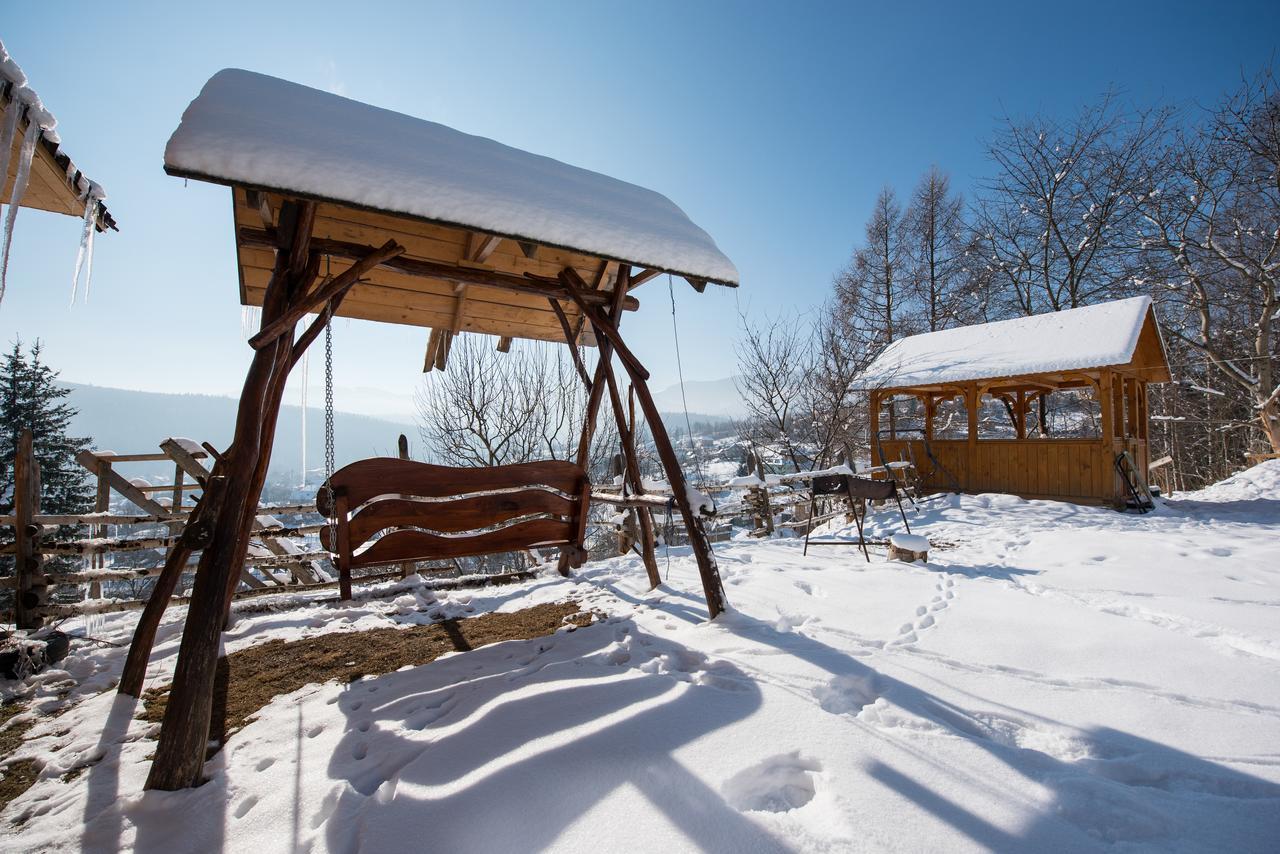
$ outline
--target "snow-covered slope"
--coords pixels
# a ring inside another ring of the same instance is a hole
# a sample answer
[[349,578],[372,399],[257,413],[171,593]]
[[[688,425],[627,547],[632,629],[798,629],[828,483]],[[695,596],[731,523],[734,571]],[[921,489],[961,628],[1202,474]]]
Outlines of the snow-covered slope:
[[[1275,851],[1280,825],[1280,462],[1273,462],[1143,516],[993,495],[930,500],[911,526],[935,541],[929,566],[863,560],[855,549],[827,547],[803,557],[797,540],[736,541],[717,548],[732,612],[707,624],[688,554],[672,551],[668,584],[649,594],[637,560],[592,563],[577,578],[541,577],[521,587],[434,596],[414,587],[381,601],[238,616],[226,644],[231,650],[268,639],[385,626],[574,597],[609,616],[595,626],[534,641],[504,643],[349,685],[319,684],[275,700],[209,764],[210,782],[194,792],[140,794],[155,731],[102,689],[118,674],[122,650],[78,650],[66,667],[33,688],[44,707],[75,704],[63,716],[38,723],[26,752],[47,762],[39,782],[2,815],[7,850],[292,851],[569,851]],[[151,669],[153,683],[172,671],[181,613],[169,613]],[[132,618],[116,617],[94,631],[107,639],[125,639]],[[876,531],[894,531],[895,514],[878,514]]]

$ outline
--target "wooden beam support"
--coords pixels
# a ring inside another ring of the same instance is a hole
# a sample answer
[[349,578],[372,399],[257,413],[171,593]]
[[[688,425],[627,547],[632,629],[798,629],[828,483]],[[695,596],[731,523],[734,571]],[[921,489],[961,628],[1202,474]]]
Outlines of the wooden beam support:
[[[382,261],[379,266],[396,272],[457,283],[473,284],[545,297],[568,298],[564,289],[556,280],[545,277],[519,276],[491,270],[471,268],[401,256]],[[351,260],[360,260],[376,249],[365,245],[329,239],[313,238],[311,242],[312,250],[319,254]],[[274,238],[271,233],[260,230],[242,228],[238,231],[240,244],[261,248],[275,248]],[[601,306],[610,304],[610,294],[589,292],[586,297],[592,305]],[[626,297],[623,308],[631,312],[639,307],[639,302],[633,297]]]
[[259,350],[274,342],[285,332],[292,329],[303,316],[314,311],[337,296],[342,295],[359,281],[361,276],[385,261],[403,254],[406,248],[389,239],[384,245],[359,259],[349,268],[315,290],[292,303],[287,311],[249,339],[250,347]]
[[466,259],[474,263],[484,263],[498,246],[501,242],[502,238],[479,232],[470,232]]
[[[691,547],[697,562],[710,617],[714,619],[725,608],[725,597],[714,556],[699,517],[690,501],[688,485],[668,433],[646,383],[647,374],[624,358],[622,362],[629,375],[638,400],[650,427],[654,444],[666,472],[676,506],[680,509],[688,534]],[[624,346],[613,324],[597,325],[591,318],[598,334],[622,354]],[[603,339],[600,343],[602,359],[606,358]]]
[[[560,279],[569,295],[591,322],[599,337],[603,334],[609,338],[613,347],[628,369],[628,373],[635,373],[645,380],[649,378],[648,372],[621,339],[614,324],[604,313],[599,311],[587,301],[586,284],[572,267],[567,267],[560,273]],[[624,293],[625,289],[615,284],[615,292]]]
[[499,338],[496,348],[498,352],[507,353],[510,351],[513,339],[507,335]]
[[[611,356],[611,342],[605,338],[598,342],[598,361],[587,399],[583,419],[583,424],[574,461],[585,470],[588,468],[591,442],[594,434],[598,410],[606,387],[605,374],[605,363]],[[619,265],[614,292],[608,295],[613,301],[614,316],[620,318],[622,301],[627,289],[626,284],[629,278],[630,268],[626,265]],[[558,562],[558,570],[563,575],[569,575],[572,556],[568,550],[562,550]]]
[[538,244],[528,241],[517,241],[518,244],[524,256],[529,259],[536,259],[538,248]]
[[[631,482],[632,491],[639,496],[644,494],[643,482],[633,430],[629,424],[617,385],[610,358],[602,360],[610,399],[622,446],[626,479]],[[648,513],[642,511],[637,514],[641,531],[641,555],[652,590],[662,584],[653,548],[652,519]]]
[[[287,324],[270,345],[255,350],[242,390],[233,438],[227,453],[213,471],[219,488],[208,491],[196,510],[209,525],[208,543],[202,550],[177,659],[172,685],[146,788],[168,790],[200,785],[210,730],[215,677],[221,638],[257,514],[293,349],[293,325]],[[294,313],[305,301],[318,267],[309,244],[315,203],[288,201],[282,208],[275,267],[264,300],[262,315],[263,329]]]
[[588,393],[592,390],[592,382],[583,362],[576,343],[576,337],[562,307],[557,300],[549,299],[550,304],[560,323],[565,334],[566,342],[569,349],[575,366],[581,378]]
[[433,328],[430,331],[424,360],[423,373],[429,373],[436,365],[438,350],[441,345],[442,330]]
[[629,290],[633,289],[653,278],[661,274],[661,270],[653,268],[648,268],[632,276],[629,287]]

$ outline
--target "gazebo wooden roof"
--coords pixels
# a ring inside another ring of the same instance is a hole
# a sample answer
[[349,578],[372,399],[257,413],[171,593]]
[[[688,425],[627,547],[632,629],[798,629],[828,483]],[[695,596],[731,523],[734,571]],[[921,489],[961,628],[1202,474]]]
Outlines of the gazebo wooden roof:
[[[404,247],[404,252],[365,271],[335,311],[340,316],[427,327],[449,333],[472,331],[505,337],[565,341],[556,299],[579,340],[593,344],[578,307],[559,281],[567,269],[588,285],[587,301],[604,307],[615,281],[619,264],[632,264],[631,289],[665,271],[686,278],[700,291],[708,282],[736,286],[738,272],[705,232],[664,196],[634,185],[429,122],[256,73],[229,68],[214,76],[187,110],[166,149],[165,168],[170,174],[232,186],[241,302],[261,306],[273,266],[280,212],[285,198],[316,201],[311,248],[324,256],[323,275],[337,275],[390,239]],[[639,304],[629,296],[623,307],[633,311]]]

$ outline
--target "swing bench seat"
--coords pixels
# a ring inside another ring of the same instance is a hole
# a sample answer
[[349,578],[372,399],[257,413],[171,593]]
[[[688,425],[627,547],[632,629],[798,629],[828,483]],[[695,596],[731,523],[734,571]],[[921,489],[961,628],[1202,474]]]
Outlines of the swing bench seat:
[[339,571],[342,599],[349,599],[352,568],[473,556],[537,548],[558,547],[570,555],[570,566],[578,567],[586,560],[585,541],[591,483],[584,469],[568,461],[542,461],[482,468],[440,466],[395,458],[373,458],[352,463],[336,471],[317,495],[317,510],[332,521],[320,530],[321,545],[333,555]]

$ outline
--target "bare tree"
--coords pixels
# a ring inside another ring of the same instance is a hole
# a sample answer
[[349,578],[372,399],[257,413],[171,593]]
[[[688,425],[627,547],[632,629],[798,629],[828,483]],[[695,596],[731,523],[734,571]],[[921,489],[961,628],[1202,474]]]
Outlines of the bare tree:
[[1132,291],[1135,268],[1134,233],[1137,216],[1132,200],[1146,174],[1151,149],[1165,132],[1169,112],[1131,112],[1120,109],[1112,95],[1085,109],[1071,122],[1063,123],[1042,116],[1023,122],[1010,120],[987,148],[997,172],[986,184],[975,215],[988,265],[1005,295],[1004,312],[1025,315],[1071,308]]
[[836,311],[822,310],[816,323],[802,317],[772,319],[756,326],[743,319],[743,334],[738,347],[738,374],[735,380],[750,413],[744,422],[744,432],[755,446],[785,460],[795,472],[829,466],[858,440],[860,396],[852,390],[853,379],[865,364],[867,351],[853,347],[846,330]]
[[905,278],[914,296],[924,331],[935,331],[971,321],[975,314],[973,295],[970,291],[970,266],[976,259],[976,249],[971,253],[972,235],[964,216],[963,199],[951,192],[949,177],[933,166],[917,185],[903,218],[903,240],[906,263]]
[[835,284],[838,311],[857,346],[867,350],[876,350],[904,335],[911,334],[916,324],[911,305],[903,220],[894,192],[886,186],[877,197],[872,215],[866,227],[864,244],[856,249],[846,267],[836,275]]
[[1257,425],[1272,451],[1280,452],[1280,390],[1277,366],[1280,355],[1277,315],[1280,310],[1280,91],[1273,73],[1266,72],[1247,82],[1210,115],[1204,126],[1176,134],[1166,153],[1165,169],[1154,175],[1148,190],[1136,196],[1146,222],[1142,235],[1153,274],[1165,282],[1161,296],[1166,330],[1206,357],[1219,376],[1249,399]]
[[569,439],[582,410],[580,381],[561,346],[553,350],[537,345],[520,346],[505,354],[496,351],[488,339],[462,334],[453,345],[447,370],[429,374],[417,395],[421,437],[431,459],[455,466],[491,466],[540,459],[559,459],[565,457]]

